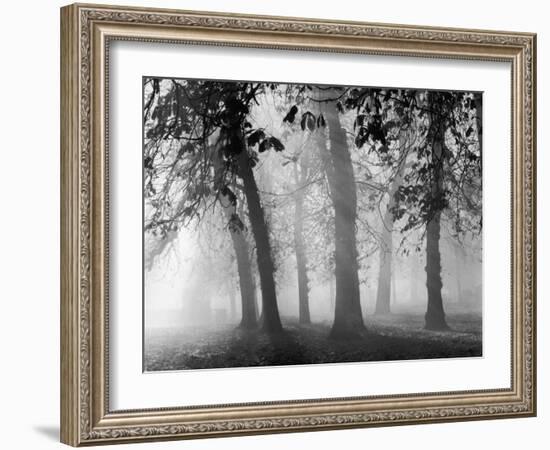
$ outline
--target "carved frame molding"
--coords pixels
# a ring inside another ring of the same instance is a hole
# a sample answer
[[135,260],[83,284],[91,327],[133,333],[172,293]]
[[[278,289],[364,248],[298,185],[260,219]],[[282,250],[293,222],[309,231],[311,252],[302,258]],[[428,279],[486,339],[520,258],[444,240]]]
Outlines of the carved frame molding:
[[[536,38],[534,34],[303,19],[74,4],[61,9],[61,203],[61,440],[73,446],[134,441],[299,431],[508,417],[533,416],[536,412],[536,340],[535,336],[536,214],[535,130]],[[113,39],[257,47],[444,58],[509,61],[512,67],[512,306],[512,385],[510,389],[297,401],[131,411],[110,411],[108,405],[108,238],[108,195],[107,100],[109,43]]]

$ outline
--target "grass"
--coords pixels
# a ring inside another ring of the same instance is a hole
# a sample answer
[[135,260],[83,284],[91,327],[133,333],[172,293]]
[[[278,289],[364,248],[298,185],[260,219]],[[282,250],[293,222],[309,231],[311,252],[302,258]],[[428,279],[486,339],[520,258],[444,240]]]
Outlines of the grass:
[[452,331],[440,332],[423,330],[423,315],[405,314],[396,314],[385,316],[371,316],[365,322],[367,332],[360,338],[346,341],[336,341],[328,338],[330,323],[316,323],[309,325],[300,325],[296,320],[286,320],[284,324],[285,332],[281,336],[271,337],[257,331],[244,331],[231,326],[208,330],[203,328],[185,329],[166,329],[147,332],[145,349],[145,371],[152,371],[286,365],[354,362],[465,357],[482,356],[481,317],[473,315],[457,314],[446,316]]

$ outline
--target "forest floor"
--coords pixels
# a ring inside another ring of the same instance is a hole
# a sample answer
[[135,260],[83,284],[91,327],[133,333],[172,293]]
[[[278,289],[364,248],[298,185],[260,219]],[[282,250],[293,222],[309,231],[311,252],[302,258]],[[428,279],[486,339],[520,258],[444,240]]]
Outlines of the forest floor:
[[238,367],[375,361],[467,357],[482,356],[482,325],[480,316],[468,314],[447,315],[447,321],[452,330],[443,332],[423,330],[424,320],[422,315],[402,314],[394,314],[386,316],[370,316],[365,322],[367,332],[361,338],[344,341],[329,340],[330,323],[314,323],[310,325],[301,325],[295,320],[282,321],[286,332],[277,338],[271,338],[258,331],[244,331],[231,326],[220,327],[214,330],[196,329],[166,329],[147,332],[144,358],[146,371],[157,371]]

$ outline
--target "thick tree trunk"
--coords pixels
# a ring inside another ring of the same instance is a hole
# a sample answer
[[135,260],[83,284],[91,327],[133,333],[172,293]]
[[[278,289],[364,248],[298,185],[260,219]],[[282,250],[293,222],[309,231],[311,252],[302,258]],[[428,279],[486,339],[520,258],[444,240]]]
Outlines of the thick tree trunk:
[[459,304],[461,303],[462,295],[462,279],[461,275],[462,271],[462,267],[460,251],[458,247],[454,247],[455,265],[455,272],[456,294],[456,303]]
[[237,256],[237,263],[238,267],[240,288],[241,292],[242,316],[240,327],[246,329],[253,329],[257,327],[257,312],[255,299],[256,293],[256,289],[252,273],[248,244],[242,235],[240,238],[235,235],[238,233],[232,233],[233,242]]
[[327,174],[335,216],[335,270],[336,290],[334,322],[330,334],[332,338],[351,338],[360,336],[365,330],[361,310],[356,243],[356,228],[357,202],[355,181],[351,157],[347,142],[346,132],[341,126],[336,105],[332,102],[327,105],[326,112],[326,120],[329,130],[329,148],[330,164],[327,170]]
[[441,260],[439,245],[440,237],[440,219],[441,213],[437,212],[427,225],[427,244],[426,248],[427,254],[426,270],[427,278],[428,305],[425,317],[425,328],[432,330],[445,330],[449,328],[446,323],[442,297]]
[[271,253],[271,249],[268,230],[256,183],[246,148],[244,148],[238,158],[238,175],[243,180],[244,192],[246,197],[248,208],[248,213],[256,246],[257,261],[260,280],[262,299],[262,314],[263,318],[262,327],[265,331],[271,334],[276,334],[282,332],[282,326],[279,315],[274,278],[274,266]]
[[414,259],[411,264],[410,277],[410,292],[409,303],[412,305],[419,304],[420,295],[419,291],[418,280],[422,280],[423,274],[420,265],[421,262],[415,253],[413,256],[409,255],[409,257]]
[[295,178],[297,189],[295,196],[294,234],[295,253],[297,266],[298,292],[299,300],[299,321],[302,325],[311,323],[309,305],[309,294],[307,268],[307,257],[305,249],[305,244],[303,234],[303,214],[304,198],[303,187],[304,181],[303,172],[304,168],[302,166],[302,172],[298,174],[298,164],[295,165]]
[[[425,316],[425,328],[432,330],[446,330],[449,328],[446,322],[443,306],[442,293],[441,263],[440,244],[441,220],[441,212],[438,208],[427,224],[426,237],[426,266],[428,302],[427,309]],[[443,132],[437,130],[433,140],[432,159],[434,162],[433,177],[431,189],[432,197],[433,201],[439,201],[443,187]]]

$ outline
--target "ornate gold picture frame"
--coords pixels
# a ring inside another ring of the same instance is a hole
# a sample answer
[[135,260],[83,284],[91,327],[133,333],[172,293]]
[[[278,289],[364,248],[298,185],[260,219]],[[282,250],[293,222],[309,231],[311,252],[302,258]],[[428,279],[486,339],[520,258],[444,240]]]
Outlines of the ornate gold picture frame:
[[[438,422],[532,416],[536,414],[536,121],[536,35],[528,33],[440,28],[200,12],[75,4],[61,8],[61,441],[72,446],[173,439],[178,439]],[[364,396],[360,391],[356,396],[319,399],[245,402],[200,406],[183,405],[150,409],[114,410],[110,407],[109,374],[109,182],[109,81],[108,74],[110,45],[116,41],[152,42],[170,44],[200,44],[249,48],[342,53],[456,60],[505,62],[511,65],[511,119],[501,129],[511,129],[511,273],[510,326],[511,330],[510,387],[504,388]]]

